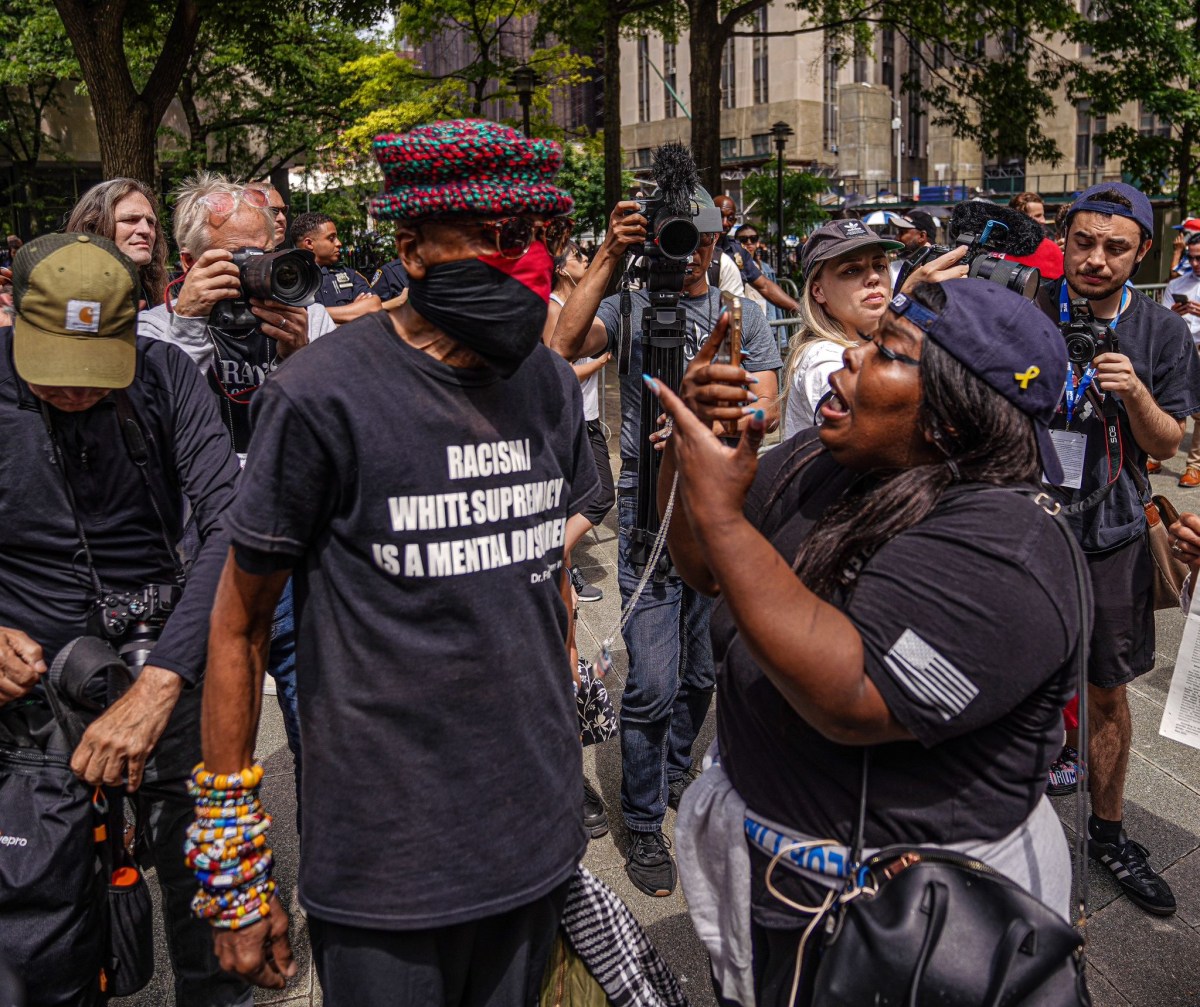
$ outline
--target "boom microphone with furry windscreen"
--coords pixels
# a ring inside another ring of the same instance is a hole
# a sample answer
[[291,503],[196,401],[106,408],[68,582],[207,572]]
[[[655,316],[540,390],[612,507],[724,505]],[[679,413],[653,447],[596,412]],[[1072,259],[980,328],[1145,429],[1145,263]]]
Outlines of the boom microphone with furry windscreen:
[[[686,312],[679,306],[687,263],[700,244],[702,234],[719,232],[722,228],[720,213],[714,206],[700,206],[696,198],[699,182],[698,171],[690,150],[679,143],[667,143],[655,151],[651,171],[657,189],[651,198],[639,200],[640,211],[648,221],[646,241],[640,251],[640,263],[625,274],[620,289],[621,328],[618,350],[619,374],[629,374],[632,343],[632,301],[630,291],[631,273],[642,280],[649,299],[641,318],[642,370],[677,392],[685,369]],[[632,533],[631,563],[636,571],[643,572],[651,557],[660,527],[655,490],[662,457],[646,440],[656,427],[661,408],[657,399],[644,386],[641,391],[639,460],[635,527]],[[665,550],[660,553],[653,575],[657,581],[668,575],[672,566]]]
[[1025,256],[1036,251],[1045,235],[1040,224],[1016,210],[978,200],[970,200],[956,205],[948,228],[954,246],[929,245],[905,264],[896,280],[896,290],[900,289],[910,273],[919,266],[950,251],[952,247],[966,245],[970,250],[961,262],[969,266],[969,276],[997,283],[1030,299],[1034,297],[1041,278],[1037,269],[1006,259],[1002,255]]

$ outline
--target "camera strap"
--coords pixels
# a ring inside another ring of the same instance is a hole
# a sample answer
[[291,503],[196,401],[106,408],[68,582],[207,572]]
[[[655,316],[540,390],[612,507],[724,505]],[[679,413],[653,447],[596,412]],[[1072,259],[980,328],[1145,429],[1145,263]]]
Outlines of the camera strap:
[[621,278],[619,293],[619,328],[618,369],[619,375],[627,375],[630,371],[632,343],[632,298],[629,274],[627,273]]
[[138,469],[147,492],[147,496],[156,515],[162,540],[171,559],[177,583],[182,587],[186,580],[186,573],[180,560],[164,517],[148,471],[148,467],[151,456],[145,435],[136,417],[126,389],[118,389],[113,392],[120,427],[129,457]]
[[54,428],[47,403],[39,398],[39,406],[51,445],[55,461],[62,475],[66,495],[75,527],[83,549],[92,586],[97,597],[103,597],[104,589],[97,573],[87,537],[79,517],[79,513],[73,489],[65,464],[65,460]]

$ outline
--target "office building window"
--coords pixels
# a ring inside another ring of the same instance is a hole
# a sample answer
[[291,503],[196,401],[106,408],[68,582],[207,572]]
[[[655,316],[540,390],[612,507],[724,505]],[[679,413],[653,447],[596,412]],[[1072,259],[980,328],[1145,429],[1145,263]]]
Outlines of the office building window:
[[855,45],[853,65],[853,78],[855,83],[871,83],[869,61],[867,47],[860,41],[856,41]]
[[835,43],[827,39],[824,52],[823,95],[823,145],[825,149],[833,152],[837,152],[838,130],[837,81],[839,69],[839,51]]
[[891,29],[884,29],[881,34],[881,84],[891,89],[895,84],[895,32]]
[[1149,110],[1144,102],[1139,101],[1139,133],[1144,136],[1155,136],[1167,138],[1171,137],[1171,127],[1170,123],[1162,120],[1153,112]]
[[677,72],[677,48],[675,42],[663,41],[663,65],[662,70],[664,81],[664,102],[665,118],[672,119],[678,116],[678,108],[675,95],[678,91]]
[[1096,142],[1097,137],[1107,132],[1107,115],[1092,115],[1090,101],[1083,100],[1077,103],[1077,119],[1075,156],[1078,184],[1083,185],[1093,184],[1098,172],[1102,171],[1105,165],[1105,160],[1102,149]]
[[729,38],[722,51],[721,62],[721,108],[732,109],[736,107],[736,79],[735,38]]
[[[753,80],[754,100],[755,104],[764,104],[769,101],[768,92],[768,45],[769,39],[765,37],[753,38],[752,50],[753,54]],[[768,9],[764,7],[757,12],[754,23],[754,30],[765,33],[768,29]]]
[[646,122],[650,121],[649,38],[645,34],[637,38],[637,86],[638,108],[638,122]]
[[751,137],[752,145],[752,153],[757,156],[766,155],[771,155],[772,151],[772,142],[773,138],[772,134],[756,134]]
[[723,160],[735,158],[739,156],[739,143],[737,138],[722,138],[720,142],[721,148],[721,156]]

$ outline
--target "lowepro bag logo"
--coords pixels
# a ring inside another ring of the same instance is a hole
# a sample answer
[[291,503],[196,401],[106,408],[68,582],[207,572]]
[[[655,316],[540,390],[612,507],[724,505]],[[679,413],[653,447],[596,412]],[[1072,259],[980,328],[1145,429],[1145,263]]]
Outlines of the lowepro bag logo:
[[0,833],[0,847],[25,847],[28,841],[26,837],[21,837]]

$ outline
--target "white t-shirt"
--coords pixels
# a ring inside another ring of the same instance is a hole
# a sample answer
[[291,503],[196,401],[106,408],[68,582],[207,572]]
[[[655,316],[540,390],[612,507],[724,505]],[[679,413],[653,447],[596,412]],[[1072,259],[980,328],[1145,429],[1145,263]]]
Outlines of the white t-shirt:
[[[598,392],[599,380],[599,373],[598,371],[581,381],[581,389],[583,397],[583,408],[585,421],[599,420],[599,396]],[[549,298],[561,307],[566,303],[558,294],[551,293]],[[593,358],[580,358],[580,361]]]
[[[1162,304],[1169,308],[1173,305],[1172,294],[1179,294],[1187,296],[1190,301],[1200,302],[1200,277],[1192,273],[1188,273],[1175,278],[1168,282],[1163,292],[1162,299]],[[1188,326],[1194,341],[1200,346],[1200,317],[1193,315],[1181,315],[1183,319]]]
[[827,339],[821,339],[810,344],[805,348],[793,376],[792,385],[788,395],[783,426],[783,435],[785,439],[814,425],[814,414],[820,401],[829,390],[828,379],[831,374],[842,368],[845,347]]

